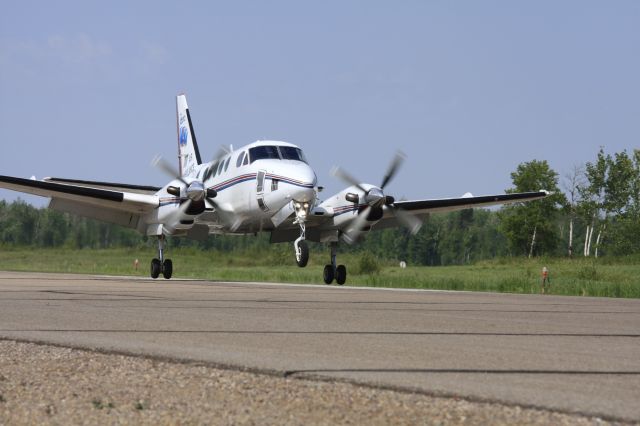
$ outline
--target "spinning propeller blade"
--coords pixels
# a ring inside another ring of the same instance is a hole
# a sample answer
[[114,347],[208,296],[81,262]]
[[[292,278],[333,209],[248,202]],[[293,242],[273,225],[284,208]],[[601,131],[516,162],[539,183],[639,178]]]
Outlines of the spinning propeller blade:
[[389,182],[395,175],[402,164],[406,158],[405,154],[400,151],[397,151],[389,167],[380,187],[383,190]]
[[158,153],[153,159],[151,165],[161,170],[166,174],[172,178],[179,180],[184,184],[188,186],[188,184],[180,175],[177,169],[175,168],[165,160]]
[[384,187],[394,178],[407,155],[398,150],[389,166],[381,184],[380,188],[373,187],[367,190],[351,175],[340,167],[334,167],[331,173],[342,180],[351,185],[355,186],[364,193],[364,197],[360,197],[360,203],[365,202],[369,205],[363,211],[359,213],[344,233],[344,238],[350,245],[357,241],[359,235],[366,226],[367,218],[373,207],[380,208],[383,200],[387,199],[387,207],[392,213],[399,223],[405,227],[414,235],[418,232],[422,225],[422,221],[411,213],[407,211],[399,209],[394,206],[393,197],[387,197],[383,192]]
[[391,207],[391,210],[400,223],[408,229],[412,235],[417,234],[420,229],[422,225],[422,221],[416,217],[412,214],[404,210],[393,207]]
[[372,208],[371,206],[367,206],[353,221],[348,229],[344,233],[344,239],[348,244],[352,244],[356,243],[359,236],[362,231],[366,225],[367,218]]
[[358,187],[362,191],[366,193],[367,190],[363,188],[358,180],[357,180],[343,169],[337,166],[330,171],[332,175],[341,179],[345,182],[351,185]]
[[211,162],[212,166],[208,169],[203,177],[203,182],[209,179],[219,165],[219,161],[226,155],[228,154],[228,151],[223,148],[225,147],[219,147],[217,151],[213,157],[212,158]]
[[192,201],[191,199],[187,198],[185,201],[180,204],[178,208],[179,208],[180,214],[184,216],[191,205]]

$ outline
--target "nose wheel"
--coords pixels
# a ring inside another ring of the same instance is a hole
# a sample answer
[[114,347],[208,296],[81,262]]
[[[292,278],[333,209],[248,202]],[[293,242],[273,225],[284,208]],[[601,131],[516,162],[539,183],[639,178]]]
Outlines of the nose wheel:
[[331,243],[331,264],[325,265],[323,272],[323,279],[325,283],[329,285],[335,280],[338,285],[343,285],[346,281],[347,273],[346,266],[341,265],[336,266],[337,247],[338,243]]
[[299,267],[304,267],[307,265],[309,257],[309,250],[308,245],[305,240],[297,239],[294,244],[296,258],[296,262]]
[[150,269],[150,274],[151,278],[156,279],[162,274],[165,279],[170,279],[173,271],[172,262],[170,259],[164,259],[165,239],[164,235],[160,235],[158,238],[158,258],[154,258],[151,262]]

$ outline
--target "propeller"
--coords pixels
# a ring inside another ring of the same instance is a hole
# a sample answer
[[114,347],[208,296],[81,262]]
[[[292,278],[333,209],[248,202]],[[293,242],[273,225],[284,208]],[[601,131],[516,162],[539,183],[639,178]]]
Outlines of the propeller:
[[367,218],[372,210],[372,206],[367,206],[361,213],[357,215],[356,219],[352,222],[350,227],[344,231],[344,237],[345,241],[349,244],[354,244],[357,240],[361,232],[366,225]]
[[[184,191],[186,195],[186,199],[185,202],[181,203],[179,209],[182,214],[186,214],[193,202],[207,202],[217,209],[219,209],[217,204],[213,199],[217,194],[215,190],[205,188],[204,181],[208,176],[203,177],[203,180],[194,179],[189,182],[182,177],[176,168],[171,165],[158,154],[152,161],[152,165],[158,168],[172,178],[180,181],[184,186]],[[181,189],[180,194],[183,193]]]
[[202,178],[203,182],[209,179],[219,165],[219,160],[221,160],[225,155],[229,154],[229,151],[224,147],[219,147],[215,155],[213,156],[212,161],[212,166],[208,169],[206,171]]
[[355,186],[365,193],[368,191],[361,186],[360,182],[357,180],[343,169],[336,165],[331,171],[332,175],[339,178],[353,186]]
[[368,216],[374,208],[381,208],[386,204],[396,219],[414,235],[418,232],[422,224],[421,220],[409,212],[396,207],[394,197],[385,195],[383,191],[385,187],[395,176],[406,157],[402,152],[398,151],[392,160],[383,179],[380,187],[372,187],[369,189],[365,189],[360,182],[342,168],[338,167],[334,167],[331,173],[336,177],[351,185],[356,187],[364,193],[363,201],[368,206],[358,214],[349,227],[344,233],[344,238],[347,243],[352,244],[356,242],[361,232],[365,228]]
[[380,187],[382,190],[386,186],[395,175],[399,169],[399,168],[406,158],[406,156],[402,151],[397,151],[389,167],[385,176],[384,177]]

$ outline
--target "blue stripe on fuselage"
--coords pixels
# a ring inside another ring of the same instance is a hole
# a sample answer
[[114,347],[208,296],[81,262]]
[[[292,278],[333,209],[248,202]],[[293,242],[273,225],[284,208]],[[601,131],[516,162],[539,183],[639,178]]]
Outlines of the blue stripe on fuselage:
[[337,216],[342,215],[342,214],[356,211],[361,207],[366,207],[367,205],[368,204],[364,204],[360,205],[349,205],[336,207],[332,210],[334,210],[334,217]]
[[[229,188],[237,184],[238,184],[256,179],[257,173],[240,175],[209,187],[214,189],[218,192]],[[277,180],[295,186],[307,188],[313,188],[313,183],[305,183],[285,177],[276,175],[267,174],[265,179]],[[183,199],[176,197],[165,197],[160,199],[159,206],[160,207],[172,204],[179,204]]]
[[[216,185],[209,187],[212,188],[219,192],[240,183],[255,179],[258,174],[248,174],[246,175],[241,175],[225,181]],[[314,188],[313,183],[306,183],[289,178],[277,175],[267,174],[265,177],[266,179],[277,180],[281,182],[300,187],[307,188]]]

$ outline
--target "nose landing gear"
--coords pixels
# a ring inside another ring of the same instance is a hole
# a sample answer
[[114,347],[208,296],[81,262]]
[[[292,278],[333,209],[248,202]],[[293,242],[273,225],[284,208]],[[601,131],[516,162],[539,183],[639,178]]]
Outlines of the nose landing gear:
[[336,262],[337,250],[338,243],[333,241],[330,245],[331,251],[331,264],[325,265],[323,272],[323,278],[325,283],[329,285],[335,280],[337,284],[342,285],[346,282],[347,271],[345,265],[340,265],[336,266]]
[[157,279],[161,273],[165,279],[170,279],[172,275],[172,261],[169,259],[164,259],[164,252],[166,240],[164,235],[160,235],[158,238],[158,258],[154,258],[151,262],[150,273],[151,278]]
[[307,265],[309,257],[309,249],[305,240],[306,238],[306,226],[305,221],[308,215],[309,205],[308,203],[302,203],[294,202],[294,207],[296,215],[296,220],[293,222],[298,224],[300,228],[300,237],[294,241],[294,246],[296,262],[299,267],[304,267]]
[[307,265],[309,257],[309,250],[308,245],[304,239],[303,240],[304,236],[300,236],[294,243],[295,254],[296,258],[296,262],[299,267],[304,267]]

